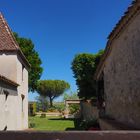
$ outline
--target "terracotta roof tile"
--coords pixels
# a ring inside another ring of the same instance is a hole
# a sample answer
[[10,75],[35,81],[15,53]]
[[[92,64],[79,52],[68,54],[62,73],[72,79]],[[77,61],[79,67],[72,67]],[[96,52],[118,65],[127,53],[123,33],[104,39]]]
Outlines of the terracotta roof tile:
[[18,45],[16,44],[14,38],[13,40],[13,36],[9,27],[1,13],[0,14],[0,50],[17,50],[18,49]]
[[[117,30],[119,33],[119,29],[120,31],[122,27],[123,28],[122,26],[125,26],[121,24],[124,22],[124,20],[126,20],[126,18],[132,18],[131,17],[131,15],[129,15],[135,6],[136,4],[140,2],[140,0],[133,0],[131,5],[127,8],[127,10],[121,18],[112,31],[109,35],[108,38],[109,40],[113,35],[117,34]],[[139,8],[138,6],[137,8]],[[130,19],[128,19],[128,20],[129,20]],[[126,23],[124,23],[124,24],[125,24]],[[129,16],[130,16],[130,17],[129,17]],[[125,22],[126,22],[126,21],[125,21]]]
[[20,48],[17,42],[16,41],[14,36],[6,21],[3,16],[1,12],[0,14],[0,51],[16,51],[20,56],[25,64],[29,67],[30,67],[30,65],[23,53]]
[[112,42],[126,27],[126,26],[133,17],[139,12],[140,12],[140,0],[133,0],[131,5],[129,6],[127,10],[116,25],[112,31],[109,35],[108,37],[108,41],[106,46],[105,51],[101,59],[96,71],[95,76],[94,74],[95,79],[98,79],[98,77],[101,73],[102,69],[104,65],[104,63],[107,57],[111,51],[112,45],[111,47]]

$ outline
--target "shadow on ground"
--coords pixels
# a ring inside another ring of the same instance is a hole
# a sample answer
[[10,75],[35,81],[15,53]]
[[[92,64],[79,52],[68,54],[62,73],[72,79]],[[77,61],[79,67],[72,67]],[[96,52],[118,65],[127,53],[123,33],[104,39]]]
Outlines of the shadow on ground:
[[62,121],[63,120],[68,121],[66,120],[71,121],[69,120],[74,121],[74,119],[70,118],[66,118],[68,119],[64,118],[50,118],[47,120],[59,120],[57,121],[61,120]]
[[76,127],[72,128],[66,128],[65,131],[82,131],[84,129],[80,127],[80,125],[81,119],[70,119],[74,121],[74,126]]
[[50,118],[47,120],[52,120],[63,121],[61,120],[69,121],[73,121],[74,123],[74,128],[69,128],[69,127],[64,130],[66,131],[75,131],[82,130],[79,126],[81,125],[79,125],[81,121],[80,119],[68,118]]
[[61,120],[69,121],[73,121],[74,123],[74,128],[69,128],[71,127],[66,128],[65,131],[76,131],[81,130],[79,131],[83,130],[80,126],[81,119],[69,118],[50,118],[47,120],[52,120],[63,121]]
[[66,128],[65,131],[77,131],[76,128]]

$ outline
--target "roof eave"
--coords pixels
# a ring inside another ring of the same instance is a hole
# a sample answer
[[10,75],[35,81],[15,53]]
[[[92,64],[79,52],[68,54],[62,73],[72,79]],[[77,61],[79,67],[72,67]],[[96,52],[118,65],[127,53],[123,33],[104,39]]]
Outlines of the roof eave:
[[[105,49],[104,55],[102,56],[99,64],[94,75],[94,79],[97,80],[99,79],[105,65],[105,61],[111,51],[112,47],[111,49],[111,45],[114,40],[121,32],[125,27],[124,25],[127,25],[134,16],[135,15],[136,15],[139,10],[140,12],[140,0],[134,0],[132,3],[132,4],[125,13],[125,14],[120,20],[116,26],[113,30],[108,37],[108,41]],[[126,19],[127,17],[127,21]]]
[[0,75],[0,81],[6,82],[7,83],[15,87],[18,87],[19,85],[19,84],[9,79],[4,76]]

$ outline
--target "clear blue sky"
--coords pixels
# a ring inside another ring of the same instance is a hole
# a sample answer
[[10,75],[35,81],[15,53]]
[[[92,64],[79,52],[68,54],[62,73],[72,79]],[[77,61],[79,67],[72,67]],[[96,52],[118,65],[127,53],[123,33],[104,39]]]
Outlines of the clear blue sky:
[[[13,31],[18,33],[20,36],[29,38],[35,43],[35,48],[38,52],[40,56],[42,61],[42,65],[44,69],[41,79],[61,79],[65,80],[71,84],[71,90],[76,91],[77,87],[76,87],[72,72],[70,68],[71,67],[71,63],[75,55],[76,54],[85,52],[88,53],[95,53],[99,50],[104,48],[107,40],[107,37],[124,12],[130,4],[132,0],[0,0],[0,10],[1,10]],[[29,94],[29,100],[33,100],[36,94]]]

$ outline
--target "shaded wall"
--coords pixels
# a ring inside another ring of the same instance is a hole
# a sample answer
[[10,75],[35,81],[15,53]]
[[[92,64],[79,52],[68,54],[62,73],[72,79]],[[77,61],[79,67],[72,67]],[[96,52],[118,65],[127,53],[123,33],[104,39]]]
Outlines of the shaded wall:
[[[17,126],[18,125],[16,120],[17,118],[17,111],[16,106],[18,105],[17,98],[18,100],[17,88],[9,85],[8,84],[1,81],[0,82],[0,130],[16,130]],[[7,97],[6,99],[6,94],[8,94]]]
[[140,129],[140,14],[133,18],[133,19],[130,24],[126,26],[124,31],[122,32],[118,38],[116,38],[112,44],[112,50],[108,58],[106,59],[104,71],[104,85],[105,89],[106,111],[106,115],[117,120],[118,121],[123,123]]
[[99,118],[98,117],[98,110],[96,106],[93,106],[93,104],[89,102],[83,101],[80,102],[81,110],[81,114],[83,118],[83,119],[87,120],[91,120]]
[[[27,69],[23,66],[21,58],[17,57],[16,61],[17,63],[17,84],[18,82],[20,86],[18,86],[18,99],[19,107],[17,108],[18,110],[17,118],[18,122],[18,126],[17,130],[21,130],[29,128],[28,127],[28,73]],[[22,96],[24,96],[24,99],[22,99]]]

